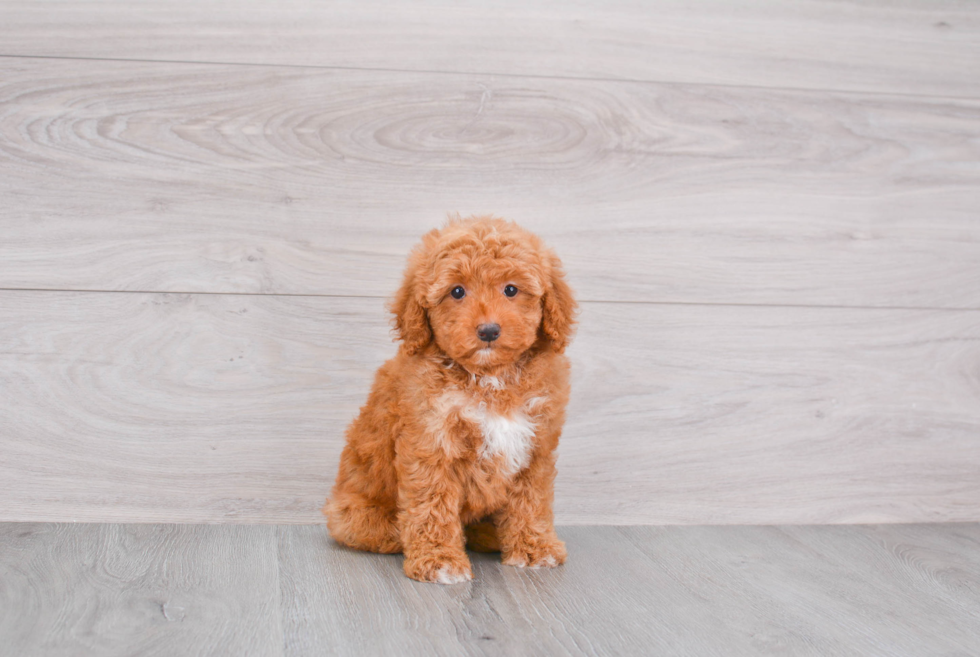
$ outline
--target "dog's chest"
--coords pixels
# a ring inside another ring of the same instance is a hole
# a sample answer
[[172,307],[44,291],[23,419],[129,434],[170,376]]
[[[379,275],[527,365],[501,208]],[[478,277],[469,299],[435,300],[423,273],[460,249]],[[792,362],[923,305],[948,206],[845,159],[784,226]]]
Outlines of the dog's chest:
[[499,415],[489,411],[477,409],[473,414],[478,422],[482,444],[479,451],[481,459],[491,459],[502,455],[503,468],[506,474],[513,474],[527,467],[530,457],[535,429],[534,424],[523,411],[517,411],[508,416]]
[[[466,436],[456,434],[465,432],[478,440],[477,455],[480,461],[491,461],[498,458],[504,474],[512,475],[527,467],[533,448],[536,424],[533,418],[529,415],[527,405],[517,405],[508,409],[498,409],[480,398],[472,397],[461,391],[445,393],[436,406],[436,424],[441,434],[438,438],[448,450],[451,446],[464,441]],[[454,417],[463,422],[453,422]]]

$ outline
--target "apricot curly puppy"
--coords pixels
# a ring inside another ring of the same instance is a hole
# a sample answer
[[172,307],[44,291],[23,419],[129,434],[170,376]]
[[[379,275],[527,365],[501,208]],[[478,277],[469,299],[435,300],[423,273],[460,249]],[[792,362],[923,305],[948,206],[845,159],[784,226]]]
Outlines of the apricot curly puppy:
[[538,238],[513,223],[489,217],[450,220],[444,228],[428,233],[411,254],[402,286],[390,306],[401,345],[396,356],[380,367],[367,402],[349,428],[333,494],[324,508],[330,533],[337,541],[354,548],[385,553],[405,552],[404,571],[412,579],[449,584],[473,579],[465,548],[502,552],[503,564],[524,567],[553,567],[566,561],[566,549],[554,532],[552,505],[556,453],[569,393],[569,364],[563,353],[570,338],[576,305],[557,258]]

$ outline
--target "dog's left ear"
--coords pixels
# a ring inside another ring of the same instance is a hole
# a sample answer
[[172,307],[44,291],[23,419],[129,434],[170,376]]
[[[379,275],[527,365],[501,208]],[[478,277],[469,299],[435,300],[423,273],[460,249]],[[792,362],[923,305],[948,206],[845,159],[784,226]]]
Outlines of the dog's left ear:
[[571,289],[565,280],[564,274],[560,260],[553,254],[549,254],[550,266],[550,274],[542,300],[542,330],[556,352],[562,353],[570,340],[575,322],[575,316],[578,308]]

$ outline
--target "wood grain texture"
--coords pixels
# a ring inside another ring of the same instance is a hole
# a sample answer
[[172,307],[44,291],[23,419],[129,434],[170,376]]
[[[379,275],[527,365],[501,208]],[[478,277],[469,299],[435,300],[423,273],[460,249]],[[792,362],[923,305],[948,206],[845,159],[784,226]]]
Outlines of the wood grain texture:
[[612,655],[635,654],[709,655],[971,655],[980,651],[980,526],[974,524],[823,527],[562,527],[559,532],[570,550],[568,564],[551,571],[530,571],[502,566],[497,555],[472,555],[475,581],[451,587],[417,583],[401,574],[401,556],[360,553],[336,545],[320,526],[49,525],[0,523],[0,640],[11,655],[244,654],[279,655]]
[[980,74],[980,5],[951,1],[899,4],[891,1],[688,3],[507,1],[491,11],[473,4],[277,3],[170,0],[137,6],[113,0],[61,3],[10,1],[0,11],[0,519],[246,522],[314,522],[334,475],[343,428],[363,401],[375,367],[392,353],[380,300],[396,288],[408,248],[449,211],[501,213],[542,234],[562,256],[585,309],[575,360],[575,395],[562,451],[556,510],[562,523],[757,523],[980,520]]
[[[666,587],[661,566],[648,558],[611,527],[560,528],[571,557],[566,566],[553,570],[524,570],[502,566],[499,555],[470,553],[475,581],[462,586],[438,587],[411,581],[403,576],[401,555],[373,555],[344,548],[331,541],[322,527],[280,526],[280,553],[283,588],[283,622],[288,654],[320,654],[328,645],[339,654],[497,655],[658,654],[671,648],[708,649],[717,647],[709,633],[710,619],[689,609],[693,599],[678,586]],[[334,605],[317,604],[337,591],[348,592]]]
[[[980,649],[979,560],[980,533],[976,525],[892,525],[883,527],[730,527],[719,531],[712,528],[622,528],[618,531],[662,569],[668,600],[678,588],[689,596],[707,628],[700,636],[726,636],[736,652],[751,654],[835,655],[969,655]],[[718,654],[725,654],[725,643],[718,641]]]
[[503,214],[542,234],[562,256],[580,298],[596,300],[969,308],[980,306],[980,102],[656,84],[109,62],[70,62],[6,59],[0,87],[0,193],[4,200],[0,246],[0,288],[229,292],[387,296],[397,287],[408,249],[450,211]]
[[692,5],[681,0],[587,2],[551,0],[494,2],[493,7],[471,2],[430,2],[395,5],[378,0],[349,3],[322,3],[311,0],[235,3],[234,8],[221,1],[170,0],[151,4],[93,0],[65,3],[7,0],[0,11],[0,54],[278,64],[669,81],[752,86],[858,90],[974,96],[980,93],[980,11],[975,4],[949,0],[940,2],[846,1],[842,2],[751,0],[735,4],[719,0]]
[[[573,394],[560,451],[556,517],[562,524],[694,524],[964,521],[980,519],[980,312],[587,303],[573,348]],[[375,368],[394,352],[380,300],[310,297],[23,292],[0,292],[0,434],[4,442],[0,496],[1,519],[314,523],[335,475],[345,426],[365,399]]]
[[0,524],[0,640],[3,654],[14,655],[276,655],[283,654],[274,527],[52,524]]

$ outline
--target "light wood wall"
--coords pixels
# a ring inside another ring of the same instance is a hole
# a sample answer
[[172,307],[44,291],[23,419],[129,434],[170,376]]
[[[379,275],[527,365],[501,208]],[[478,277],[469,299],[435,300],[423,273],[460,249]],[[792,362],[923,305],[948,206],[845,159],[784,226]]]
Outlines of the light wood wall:
[[560,253],[584,307],[574,347],[574,392],[559,462],[556,510],[561,523],[792,523],[980,520],[980,58],[980,8],[950,3],[748,3],[690,7],[685,3],[514,3],[489,14],[477,7],[334,5],[304,1],[237,5],[234,14],[213,2],[77,2],[63,7],[17,0],[0,9],[0,520],[314,522],[334,476],[345,426],[364,400],[374,369],[393,353],[382,302],[396,287],[408,248],[449,212],[498,213],[539,232]]

